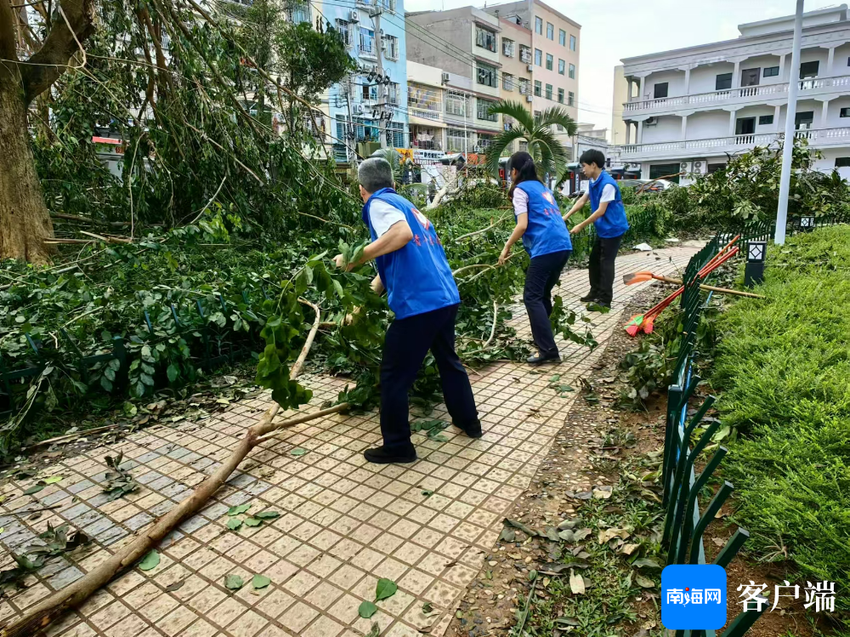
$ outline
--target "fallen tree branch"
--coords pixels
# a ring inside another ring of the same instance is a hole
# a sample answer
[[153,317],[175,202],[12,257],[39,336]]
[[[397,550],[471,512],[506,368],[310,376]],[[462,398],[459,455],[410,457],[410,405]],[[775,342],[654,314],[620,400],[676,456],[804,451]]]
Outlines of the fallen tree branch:
[[482,234],[495,227],[499,225],[507,219],[509,218],[510,214],[506,214],[493,223],[489,226],[485,228],[469,233],[460,236],[455,239],[456,243],[463,239],[468,238]]
[[115,429],[121,426],[120,422],[115,424],[94,428],[60,436],[37,442],[22,449],[22,452],[28,452],[39,447],[46,446],[57,443],[69,441],[81,437],[83,437]]
[[[228,479],[253,448],[260,444],[266,435],[278,429],[324,415],[328,410],[277,423],[273,420],[281,408],[275,403],[256,424],[250,427],[229,458],[210,476],[201,483],[190,495],[161,518],[150,528],[82,578],[44,599],[21,617],[12,621],[0,630],[0,637],[30,637],[39,633],[65,612],[81,604],[95,592],[120,574],[131,568],[181,522],[198,511]],[[290,379],[294,380],[299,375],[321,323],[320,308],[311,302],[301,300],[301,302],[312,307],[316,314],[313,324],[298,358],[290,370]],[[348,404],[336,405],[335,411],[342,411]]]
[[498,309],[498,305],[496,301],[494,301],[493,306],[493,322],[491,332],[489,337],[487,341],[483,345],[482,349],[486,349],[490,345],[494,338],[497,324]]

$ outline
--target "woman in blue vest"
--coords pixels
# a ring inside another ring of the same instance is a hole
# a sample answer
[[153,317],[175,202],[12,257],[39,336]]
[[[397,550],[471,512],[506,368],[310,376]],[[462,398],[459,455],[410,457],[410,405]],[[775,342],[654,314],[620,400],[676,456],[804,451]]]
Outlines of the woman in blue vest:
[[[470,383],[465,369],[455,351],[455,322],[460,302],[459,294],[442,245],[430,221],[410,202],[395,192],[391,165],[384,158],[369,158],[358,169],[361,196],[364,202],[362,217],[369,229],[373,241],[364,249],[362,261],[347,265],[350,270],[372,259],[376,260],[378,275],[373,282],[373,289],[379,293],[386,287],[389,307],[396,315],[386,334],[380,372],[381,404],[380,416],[383,446],[364,451],[365,458],[372,463],[409,463],[417,460],[408,420],[408,393],[430,348],[439,370],[445,403],[454,424],[472,438],[481,438],[482,432]],[[343,264],[342,254],[334,258],[338,266]]]
[[571,231],[572,235],[578,233],[592,222],[595,226],[597,236],[589,258],[590,292],[579,300],[589,303],[588,310],[598,310],[611,307],[615,269],[615,261],[623,236],[629,228],[618,185],[611,175],[604,170],[605,158],[601,151],[593,149],[584,152],[579,159],[584,175],[590,180],[587,192],[578,199],[571,209],[564,217],[565,221],[590,200],[592,213],[587,219],[576,225]]
[[511,156],[509,164],[512,184],[509,195],[512,201],[516,220],[516,225],[499,258],[500,265],[506,261],[514,244],[521,238],[524,246],[531,258],[526,274],[523,298],[527,311],[535,344],[539,350],[538,354],[527,359],[531,365],[560,362],[560,356],[555,341],[550,319],[552,308],[551,291],[556,284],[572,250],[570,237],[553,194],[538,178],[532,156],[525,152],[517,152]]

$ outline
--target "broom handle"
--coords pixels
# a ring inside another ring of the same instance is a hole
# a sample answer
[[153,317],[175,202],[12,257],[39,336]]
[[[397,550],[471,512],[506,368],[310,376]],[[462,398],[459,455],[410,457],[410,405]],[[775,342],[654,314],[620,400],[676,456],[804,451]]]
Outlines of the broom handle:
[[[706,290],[723,293],[752,298],[759,298],[763,300],[764,296],[736,290],[713,286],[701,284],[699,288]],[[682,286],[682,281],[666,277],[665,276],[653,275],[653,278],[665,282]]]

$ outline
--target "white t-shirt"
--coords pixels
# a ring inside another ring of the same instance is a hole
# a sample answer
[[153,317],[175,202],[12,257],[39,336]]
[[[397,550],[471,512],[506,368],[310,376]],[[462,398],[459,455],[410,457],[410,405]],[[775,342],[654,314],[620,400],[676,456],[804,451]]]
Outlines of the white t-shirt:
[[406,221],[406,217],[402,211],[388,203],[381,200],[374,200],[369,208],[369,214],[371,223],[379,239],[384,234],[396,223],[400,221]]
[[513,204],[515,216],[528,213],[528,195],[523,189],[515,188],[513,195]]
[[[600,203],[614,201],[616,198],[616,192],[615,187],[611,184],[606,184],[603,189],[600,199]],[[601,175],[590,182],[593,185],[595,185],[601,177]]]

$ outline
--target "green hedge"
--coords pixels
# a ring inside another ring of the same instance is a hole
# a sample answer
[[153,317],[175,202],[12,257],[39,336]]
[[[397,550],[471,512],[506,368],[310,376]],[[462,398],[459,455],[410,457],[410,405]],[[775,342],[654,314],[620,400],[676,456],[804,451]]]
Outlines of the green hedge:
[[[738,434],[730,449],[727,477],[734,482],[738,494],[736,520],[754,534],[751,546],[769,559],[791,559],[800,567],[802,578],[836,581],[840,586],[850,582],[850,276],[850,226],[840,226],[791,237],[784,247],[772,246],[767,260],[766,281],[759,291],[768,297],[766,301],[744,300],[734,304],[719,322],[720,334],[712,382],[722,393],[720,404],[723,422]],[[850,610],[846,592],[837,596],[838,604]]]

